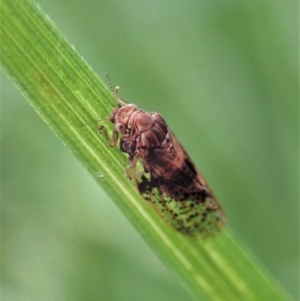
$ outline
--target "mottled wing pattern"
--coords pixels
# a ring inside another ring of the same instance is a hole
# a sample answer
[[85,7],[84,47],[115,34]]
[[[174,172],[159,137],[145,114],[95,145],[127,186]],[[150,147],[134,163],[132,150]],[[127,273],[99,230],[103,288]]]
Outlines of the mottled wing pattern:
[[[169,176],[164,175],[160,176],[155,173],[155,169],[149,172],[145,169],[144,173],[137,181],[139,190],[144,199],[150,201],[157,212],[169,225],[185,235],[195,236],[210,237],[215,236],[225,226],[225,215],[220,206],[201,175],[196,169],[188,156],[181,146],[177,141],[172,134],[175,150],[175,155],[174,160],[184,158],[180,165],[169,172]],[[170,170],[174,164],[170,161]],[[169,156],[164,156],[166,161]],[[169,160],[173,160],[171,155]]]

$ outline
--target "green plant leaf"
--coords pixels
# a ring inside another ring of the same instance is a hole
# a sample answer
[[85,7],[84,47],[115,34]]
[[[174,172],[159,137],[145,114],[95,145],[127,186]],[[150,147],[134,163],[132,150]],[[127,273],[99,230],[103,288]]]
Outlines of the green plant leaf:
[[169,228],[140,196],[132,184],[125,178],[126,157],[117,149],[111,149],[104,137],[99,135],[97,122],[82,127],[91,121],[99,121],[107,125],[107,117],[116,104],[109,90],[36,5],[29,1],[16,1],[4,0],[1,4],[1,62],[3,67],[40,116],[88,169],[97,181],[128,218],[166,265],[174,271],[196,300],[203,298],[210,300],[274,300],[288,300],[287,296],[251,256],[243,250],[227,229],[214,239],[204,241],[187,238]]

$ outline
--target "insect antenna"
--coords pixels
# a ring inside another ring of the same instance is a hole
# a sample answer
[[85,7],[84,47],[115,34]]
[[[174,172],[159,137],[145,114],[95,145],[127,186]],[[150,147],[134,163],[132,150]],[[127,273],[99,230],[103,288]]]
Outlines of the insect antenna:
[[80,127],[83,127],[91,124],[96,123],[102,120],[96,120],[91,122],[85,123],[80,125]]
[[119,107],[123,106],[127,104],[125,101],[118,97],[118,95],[117,95],[120,90],[120,87],[118,86],[116,86],[114,90],[109,76],[107,72],[106,75],[109,85],[111,92],[112,92],[115,99],[117,103],[118,107]]
[[106,76],[108,81],[111,92],[114,93],[113,87],[109,76],[108,73],[105,73]]

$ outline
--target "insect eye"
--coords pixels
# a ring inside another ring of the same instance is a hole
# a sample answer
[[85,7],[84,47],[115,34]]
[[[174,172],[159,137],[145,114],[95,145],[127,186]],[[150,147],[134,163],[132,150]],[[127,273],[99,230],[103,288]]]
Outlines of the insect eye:
[[120,123],[118,123],[115,125],[115,129],[118,133],[123,134],[124,134],[125,130],[126,129],[124,124]]
[[117,108],[113,109],[113,110],[110,115],[109,118],[110,121],[113,122],[114,122],[115,117],[119,109],[120,108]]

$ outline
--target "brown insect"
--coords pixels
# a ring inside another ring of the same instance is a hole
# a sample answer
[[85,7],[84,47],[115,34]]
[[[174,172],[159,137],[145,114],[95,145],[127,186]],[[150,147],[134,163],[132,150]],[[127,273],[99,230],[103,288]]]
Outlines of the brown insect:
[[115,125],[110,139],[106,129],[101,125],[98,130],[105,135],[113,148],[120,139],[120,150],[129,155],[129,165],[126,170],[126,174],[133,182],[144,199],[151,202],[158,214],[173,228],[186,235],[208,237],[216,235],[225,226],[225,216],[218,202],[202,176],[196,168],[187,154],[167,125],[162,116],[155,112],[147,112],[140,109],[135,104],[128,104],[117,96],[118,86],[114,92],[114,96],[117,102],[117,106],[111,113],[109,119]]

